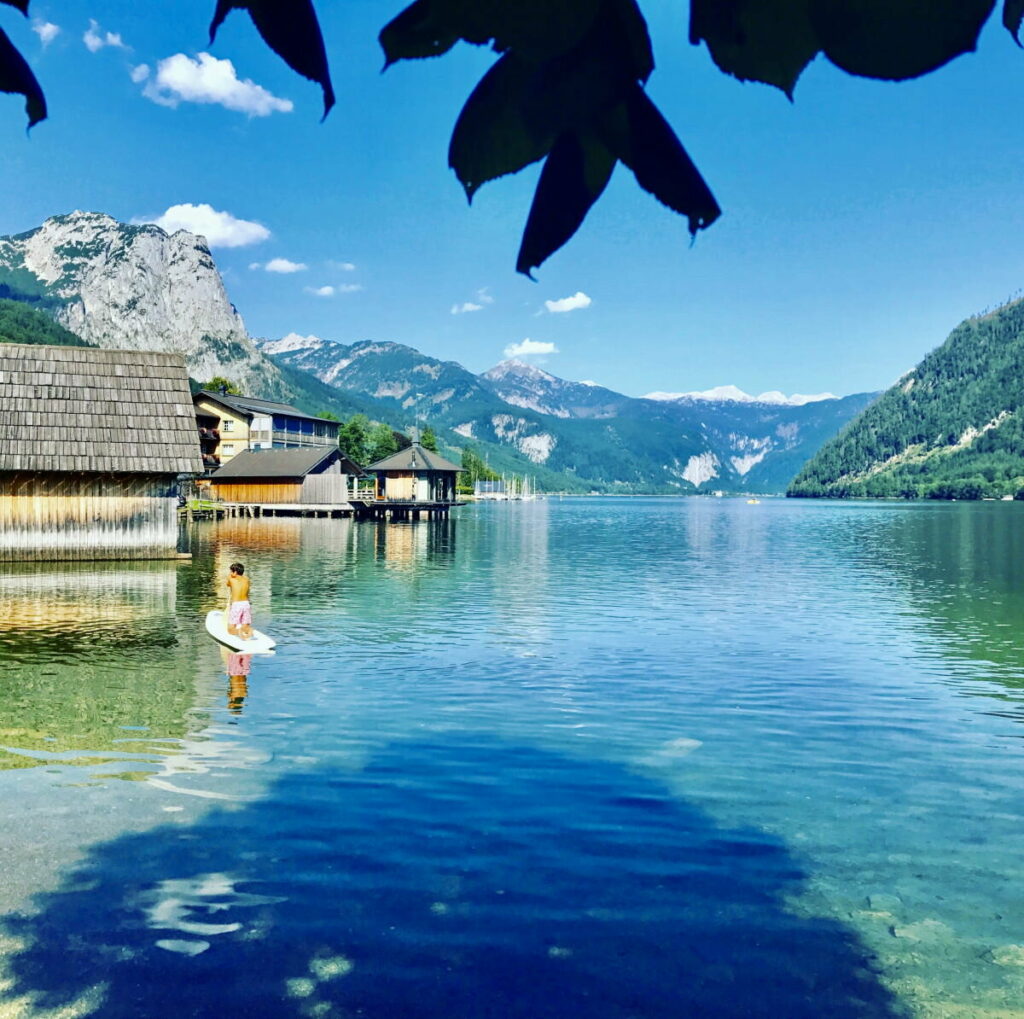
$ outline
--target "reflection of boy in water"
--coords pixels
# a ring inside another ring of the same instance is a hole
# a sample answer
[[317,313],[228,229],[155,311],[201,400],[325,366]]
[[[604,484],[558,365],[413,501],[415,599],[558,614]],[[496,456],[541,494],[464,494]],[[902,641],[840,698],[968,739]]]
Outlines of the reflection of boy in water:
[[226,585],[229,589],[227,632],[246,639],[252,638],[251,609],[249,599],[250,579],[244,576],[244,566],[240,563],[235,563],[230,566],[230,570]]
[[247,694],[247,678],[250,672],[252,655],[233,652],[227,655],[226,667],[229,678],[229,686],[227,706],[229,711],[234,714],[241,714],[243,703]]

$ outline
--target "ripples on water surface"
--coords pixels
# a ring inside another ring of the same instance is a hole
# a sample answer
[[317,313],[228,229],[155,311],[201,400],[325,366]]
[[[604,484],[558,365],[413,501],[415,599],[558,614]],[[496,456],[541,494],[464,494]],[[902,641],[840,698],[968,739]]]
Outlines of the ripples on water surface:
[[[37,566],[0,572],[0,907],[0,1015],[396,1017],[1024,1016],[1023,658],[1020,636],[1024,507],[593,499],[466,507],[447,522],[396,525],[273,518],[195,526],[192,564]],[[280,654],[246,661],[224,655],[200,627],[235,558],[249,567],[257,625],[279,637]]]

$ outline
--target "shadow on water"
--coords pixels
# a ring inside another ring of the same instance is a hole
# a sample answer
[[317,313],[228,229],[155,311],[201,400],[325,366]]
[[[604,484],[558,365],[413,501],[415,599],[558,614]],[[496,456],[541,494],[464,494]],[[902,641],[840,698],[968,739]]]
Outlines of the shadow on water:
[[869,953],[850,930],[830,920],[795,917],[783,904],[805,877],[783,844],[763,831],[722,828],[651,781],[607,763],[576,761],[539,750],[462,736],[440,743],[396,742],[362,764],[285,774],[258,803],[212,812],[197,823],[127,835],[97,846],[58,891],[39,896],[35,915],[6,918],[0,929],[17,946],[9,958],[7,992],[48,1010],[78,1001],[92,986],[105,985],[104,998],[91,1007],[106,1019],[174,1016],[584,1017],[892,1017],[906,1014],[879,982]]

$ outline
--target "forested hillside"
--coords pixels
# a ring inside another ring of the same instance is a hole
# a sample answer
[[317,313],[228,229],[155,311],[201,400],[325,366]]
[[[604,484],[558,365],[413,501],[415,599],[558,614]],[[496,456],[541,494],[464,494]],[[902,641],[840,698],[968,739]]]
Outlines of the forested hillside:
[[70,346],[92,346],[79,337],[52,320],[47,314],[19,301],[0,297],[0,342],[28,344],[46,344]]
[[790,485],[788,495],[807,497],[985,498],[1019,493],[1024,485],[1024,300],[1020,299],[989,314],[967,320],[955,329],[948,339],[830,441],[805,466]]

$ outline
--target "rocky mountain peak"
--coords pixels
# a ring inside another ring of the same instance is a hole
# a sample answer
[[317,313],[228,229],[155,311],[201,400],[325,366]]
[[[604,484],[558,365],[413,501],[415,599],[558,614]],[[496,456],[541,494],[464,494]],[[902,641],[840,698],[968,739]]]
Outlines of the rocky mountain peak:
[[167,351],[184,354],[191,375],[202,380],[218,374],[232,378],[245,389],[258,390],[277,369],[257,352],[228,296],[205,239],[183,230],[170,235],[154,224],[123,224],[105,213],[78,211],[49,218],[36,230],[0,239],[0,287],[5,295],[42,304],[60,324],[88,341],[105,348]]
[[484,373],[483,377],[493,381],[497,381],[513,377],[541,381],[548,383],[558,382],[562,381],[537,366],[515,358],[511,358],[502,361]]

